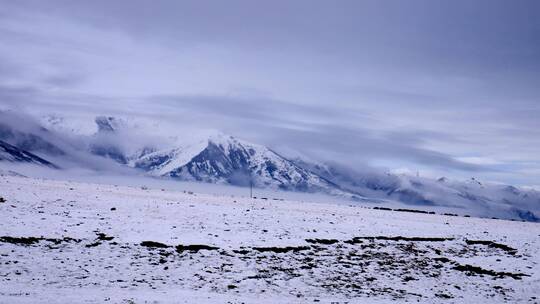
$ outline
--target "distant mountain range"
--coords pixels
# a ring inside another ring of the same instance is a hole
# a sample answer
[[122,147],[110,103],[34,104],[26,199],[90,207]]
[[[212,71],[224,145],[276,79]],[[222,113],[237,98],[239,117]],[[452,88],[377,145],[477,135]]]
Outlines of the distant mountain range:
[[334,164],[314,164],[305,162],[301,160],[296,160],[297,163],[329,181],[340,186],[344,191],[348,191],[360,196],[378,199],[398,201],[411,206],[438,207],[446,207],[462,214],[474,209],[483,214],[497,216],[500,212],[510,217],[530,221],[540,221],[537,215],[540,208],[540,192],[534,190],[518,188],[510,185],[483,183],[474,178],[463,181],[457,181],[442,177],[438,179],[433,179],[407,175],[400,175],[381,172],[356,172],[340,165]]
[[[119,118],[102,116],[96,117],[93,131],[85,131],[85,136],[72,131],[81,129],[77,126],[70,126],[62,117],[45,117],[40,124],[32,122],[21,128],[9,123],[0,123],[0,161],[22,162],[56,168],[62,167],[48,157],[60,161],[69,157],[73,163],[86,158],[96,157],[107,160],[119,166],[132,168],[151,176],[189,181],[246,186],[251,184],[256,187],[292,191],[329,194],[356,201],[393,202],[426,208],[443,207],[463,213],[472,211],[487,216],[502,216],[530,221],[539,221],[537,215],[540,210],[540,192],[506,185],[484,184],[473,178],[467,181],[452,181],[446,178],[433,179],[371,171],[358,171],[336,164],[310,162],[300,158],[289,159],[267,147],[243,141],[231,136],[215,132],[198,136],[178,136],[170,143],[161,145],[153,143],[140,142],[139,130],[133,130],[129,123]],[[10,113],[0,113],[0,117]]]

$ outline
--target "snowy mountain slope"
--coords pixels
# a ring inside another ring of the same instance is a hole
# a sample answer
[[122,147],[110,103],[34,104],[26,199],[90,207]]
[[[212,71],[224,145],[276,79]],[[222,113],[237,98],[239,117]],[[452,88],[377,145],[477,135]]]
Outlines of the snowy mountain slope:
[[97,116],[94,120],[97,128],[96,132],[87,137],[88,145],[88,149],[92,154],[113,160],[118,163],[132,167],[135,167],[135,162],[141,158],[149,154],[169,146],[170,139],[160,136],[156,136],[157,131],[149,130],[132,119],[120,118],[109,116]]
[[[131,159],[138,158],[147,153],[155,151],[154,142],[147,137],[142,135],[143,131],[138,124],[130,119],[103,115],[94,117],[84,117],[80,118],[66,117],[55,114],[49,114],[39,118],[41,124],[47,128],[68,137],[75,137],[81,141],[79,145],[81,149],[98,156],[110,159],[125,166]],[[140,141],[147,141],[146,143]]]
[[[212,183],[246,186],[251,183],[257,187],[308,192],[321,192],[353,198],[354,194],[341,190],[338,185],[332,183],[303,168],[298,166],[266,147],[239,140],[233,137],[216,132],[202,132],[178,137],[174,140],[170,140],[165,149],[157,149],[158,144],[147,143],[134,136],[139,130],[131,120],[131,126],[126,120],[108,116],[99,116],[95,118],[96,132],[90,136],[88,149],[91,153],[143,171],[153,176],[166,177],[187,181],[198,181]],[[60,125],[63,120],[56,118],[56,127],[62,129]],[[72,126],[63,129],[76,129]]]
[[186,164],[208,145],[208,139],[198,139],[200,140],[189,141],[189,140],[182,143],[178,143],[175,147],[165,149],[144,154],[140,157],[132,157],[131,164],[130,165],[136,168],[141,169],[155,176],[163,176],[176,169]]
[[217,134],[182,147],[148,154],[135,162],[134,167],[146,170],[154,175],[165,176],[183,180],[238,185],[249,185],[251,181],[255,186],[275,189],[330,193],[338,195],[352,195],[340,190],[338,186],[327,181],[313,173],[298,166],[266,147],[241,141],[231,136]]
[[335,164],[311,163],[296,159],[296,163],[339,185],[344,189],[356,192],[366,197],[393,200],[417,207],[438,206],[453,208],[459,213],[470,212],[490,217],[498,217],[513,218],[531,221],[540,221],[540,192],[534,190],[517,188],[512,186],[487,183],[482,183],[474,178],[464,181],[455,181],[445,178],[441,178],[437,180],[413,176],[384,173],[373,171],[356,172]]
[[97,133],[91,136],[92,140],[89,145],[89,151],[93,154],[114,160],[119,163],[124,165],[128,163],[128,158],[123,148],[118,141],[119,134],[114,134],[121,131],[125,126],[123,121],[114,117],[99,116],[94,119],[97,126]]
[[275,201],[228,195],[215,195],[147,188],[0,176],[0,194],[7,202],[0,204],[0,265],[0,303],[146,303],[396,303],[536,303],[540,277],[540,225],[532,223],[377,210],[357,206],[301,202],[291,200]]
[[79,136],[89,136],[97,132],[97,125],[93,119],[85,119],[85,117],[73,116],[66,117],[62,115],[56,114],[46,114],[48,115],[43,115],[35,119],[44,127],[50,130],[65,134],[71,134]]
[[0,140],[1,140],[17,148],[33,154],[54,164],[65,169],[71,169],[120,171],[124,171],[129,168],[121,168],[121,166],[103,157],[98,157],[90,152],[91,142],[88,137],[80,135],[64,133],[46,128],[38,121],[34,117],[21,113],[9,111],[0,112]]
[[41,165],[53,168],[59,168],[47,160],[46,160],[38,156],[31,153],[18,148],[0,140],[0,161],[15,162],[19,162],[33,164]]
[[[355,195],[349,191],[343,191],[336,185],[305,169],[298,166],[266,147],[239,140],[233,137],[216,132],[201,132],[194,134],[188,134],[169,136],[169,142],[164,144],[165,148],[158,149],[159,144],[141,142],[140,130],[131,118],[129,124],[126,119],[109,116],[99,116],[94,119],[96,127],[95,133],[90,136],[88,149],[92,154],[111,159],[121,164],[142,170],[150,175],[162,177],[169,177],[181,180],[246,186],[252,183],[255,187],[310,192],[321,192],[350,197]],[[55,128],[62,129],[78,129],[71,125],[62,128],[63,119],[53,115]]]
[[60,156],[65,155],[65,151],[55,142],[53,134],[34,121],[6,112],[0,112],[0,140],[27,151],[49,155]]
[[98,129],[98,132],[113,132],[125,127],[125,122],[120,119],[110,116],[97,116],[95,119],[96,124]]

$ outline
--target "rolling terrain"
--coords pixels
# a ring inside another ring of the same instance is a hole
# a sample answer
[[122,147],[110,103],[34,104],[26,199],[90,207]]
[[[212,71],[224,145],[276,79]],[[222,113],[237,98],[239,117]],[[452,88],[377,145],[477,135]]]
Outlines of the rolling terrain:
[[6,174],[0,177],[0,209],[3,215],[0,225],[0,302],[21,303],[111,302],[116,303],[203,303],[207,302],[254,303],[388,303],[392,301],[466,303],[492,303],[496,302],[535,303],[539,278],[540,227],[533,223],[368,208],[352,205],[340,205],[224,195],[209,195],[195,192],[35,179]]

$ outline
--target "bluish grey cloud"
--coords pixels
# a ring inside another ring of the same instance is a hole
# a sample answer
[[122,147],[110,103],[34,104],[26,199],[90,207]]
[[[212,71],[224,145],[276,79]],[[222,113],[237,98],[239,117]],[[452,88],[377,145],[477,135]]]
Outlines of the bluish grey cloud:
[[474,173],[485,178],[532,185],[540,179],[540,119],[540,41],[539,1],[527,0],[516,2],[493,0],[465,1],[416,0],[412,1],[280,1],[258,2],[243,0],[220,2],[183,1],[104,1],[32,0],[14,1],[0,0],[0,103],[47,111],[130,114],[177,121],[197,127],[209,126],[273,146],[288,146],[317,157],[349,162],[351,166],[373,163],[420,168],[444,174],[449,170],[465,175]]

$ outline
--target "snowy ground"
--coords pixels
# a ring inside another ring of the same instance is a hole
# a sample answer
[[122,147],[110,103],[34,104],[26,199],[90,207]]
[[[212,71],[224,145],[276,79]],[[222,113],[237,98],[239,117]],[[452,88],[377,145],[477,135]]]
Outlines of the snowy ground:
[[531,223],[378,210],[354,206],[250,198],[227,195],[223,196],[167,190],[56,181],[10,176],[0,176],[0,214],[0,303],[338,303],[435,302],[482,303],[509,302],[538,303],[540,291],[540,224]]

